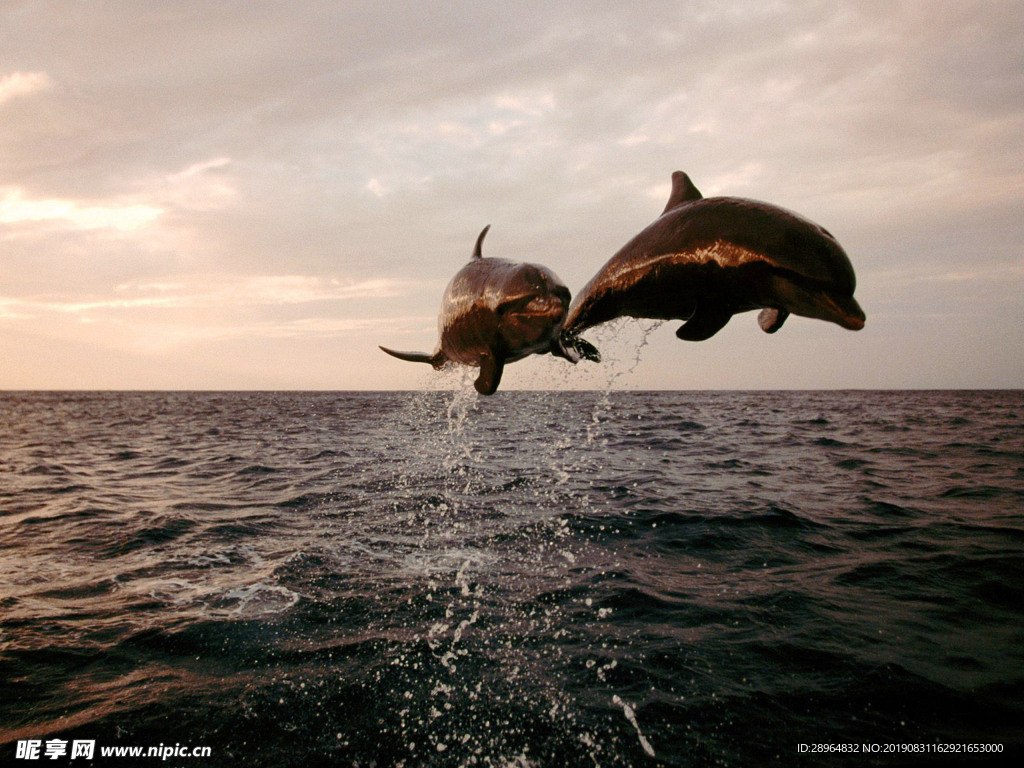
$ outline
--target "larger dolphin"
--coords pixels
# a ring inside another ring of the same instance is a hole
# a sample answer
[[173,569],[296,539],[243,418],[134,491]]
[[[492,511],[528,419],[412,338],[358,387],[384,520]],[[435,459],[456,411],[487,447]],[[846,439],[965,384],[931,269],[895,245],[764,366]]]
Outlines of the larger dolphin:
[[621,316],[686,321],[675,333],[681,339],[695,341],[707,340],[725,326],[734,314],[760,308],[759,324],[766,333],[779,330],[790,313],[832,322],[851,330],[860,330],[866,317],[854,297],[855,275],[848,257],[830,232],[799,215],[767,203],[735,197],[704,198],[684,172],[674,172],[670,197],[662,215],[619,250],[578,294],[566,317],[564,344],[571,347],[582,330]]
[[480,367],[480,373],[474,383],[475,389],[483,395],[493,394],[498,388],[505,364],[519,360],[531,354],[549,353],[576,362],[582,357],[599,359],[596,349],[581,339],[568,348],[560,342],[563,324],[570,301],[570,291],[551,270],[540,265],[482,257],[482,242],[489,229],[489,224],[479,235],[471,260],[450,281],[444,293],[438,318],[439,340],[434,353],[402,352],[380,347],[385,352],[402,360],[429,363],[437,370],[451,362]]

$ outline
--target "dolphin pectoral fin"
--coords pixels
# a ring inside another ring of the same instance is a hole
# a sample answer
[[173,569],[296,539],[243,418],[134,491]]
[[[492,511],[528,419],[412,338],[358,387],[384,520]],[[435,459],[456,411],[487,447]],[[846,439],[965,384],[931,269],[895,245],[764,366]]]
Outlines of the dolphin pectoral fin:
[[560,357],[575,364],[583,359],[600,362],[600,354],[595,346],[586,340],[568,333],[564,333],[552,341],[550,352],[553,356]]
[[475,389],[482,395],[491,395],[495,393],[500,383],[504,366],[504,358],[492,352],[485,352],[480,357],[480,373],[474,384]]
[[758,316],[758,321],[759,325],[764,332],[770,334],[774,333],[780,329],[790,314],[787,310],[772,308],[763,308]]
[[575,349],[581,359],[585,359],[595,362],[600,362],[601,358],[599,350],[593,344],[582,338],[575,338],[574,343]]
[[426,353],[397,351],[381,346],[379,348],[386,353],[392,356],[405,361],[428,363],[436,369],[441,368],[447,360],[443,353],[439,352],[432,355]]
[[713,336],[727,324],[731,318],[733,313],[729,309],[722,307],[703,307],[699,306],[695,312],[676,332],[678,338],[689,341],[703,341]]

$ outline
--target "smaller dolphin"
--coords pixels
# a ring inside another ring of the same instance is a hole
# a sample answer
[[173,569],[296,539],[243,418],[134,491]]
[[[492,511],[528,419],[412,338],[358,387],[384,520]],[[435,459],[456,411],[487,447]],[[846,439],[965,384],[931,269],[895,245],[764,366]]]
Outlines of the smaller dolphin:
[[575,363],[582,358],[599,360],[597,349],[580,338],[569,348],[562,346],[561,331],[571,297],[569,289],[545,266],[482,257],[482,242],[489,229],[489,224],[479,235],[471,260],[450,281],[444,293],[438,318],[439,340],[434,353],[402,352],[380,347],[384,352],[403,360],[428,363],[438,370],[451,362],[477,366],[482,370],[473,385],[480,394],[491,395],[498,389],[505,363],[517,361],[529,355],[550,353]]
[[832,322],[851,330],[860,330],[866,317],[854,297],[855,275],[848,257],[830,232],[799,215],[767,203],[735,197],[704,198],[684,172],[674,172],[670,197],[662,215],[620,249],[578,294],[566,317],[563,345],[570,348],[582,330],[621,316],[686,321],[675,333],[681,340],[700,341],[711,337],[727,324],[733,314],[760,308],[759,325],[767,333],[778,331],[790,313]]

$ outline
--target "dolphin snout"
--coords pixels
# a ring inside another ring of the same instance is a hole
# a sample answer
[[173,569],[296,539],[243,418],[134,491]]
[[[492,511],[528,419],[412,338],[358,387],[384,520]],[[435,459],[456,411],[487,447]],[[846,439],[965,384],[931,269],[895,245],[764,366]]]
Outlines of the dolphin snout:
[[550,294],[540,295],[531,299],[522,310],[524,314],[539,316],[563,317],[567,310],[569,302],[564,298],[556,294]]
[[844,297],[840,299],[833,298],[832,303],[833,303],[834,313],[831,319],[839,325],[844,328],[855,331],[861,330],[865,326],[866,317],[865,313],[853,297]]
[[862,312],[859,316],[848,316],[845,318],[845,322],[840,323],[841,326],[847,329],[856,331],[860,330],[864,327],[866,319]]

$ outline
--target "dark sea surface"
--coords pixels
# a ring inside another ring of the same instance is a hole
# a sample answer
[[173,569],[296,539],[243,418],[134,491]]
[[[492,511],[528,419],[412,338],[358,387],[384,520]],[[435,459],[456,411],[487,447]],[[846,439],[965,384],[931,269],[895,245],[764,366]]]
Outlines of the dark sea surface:
[[[460,392],[382,393],[0,393],[0,765],[456,766],[949,765],[1018,762],[1024,745],[1024,392],[501,392],[488,399]],[[95,740],[95,758],[17,760],[16,743],[27,740]],[[209,758],[101,759],[99,746],[210,746]],[[1003,753],[909,751],[936,745],[999,744]],[[856,744],[860,752],[815,752],[820,744]],[[864,754],[870,743],[908,751]]]

